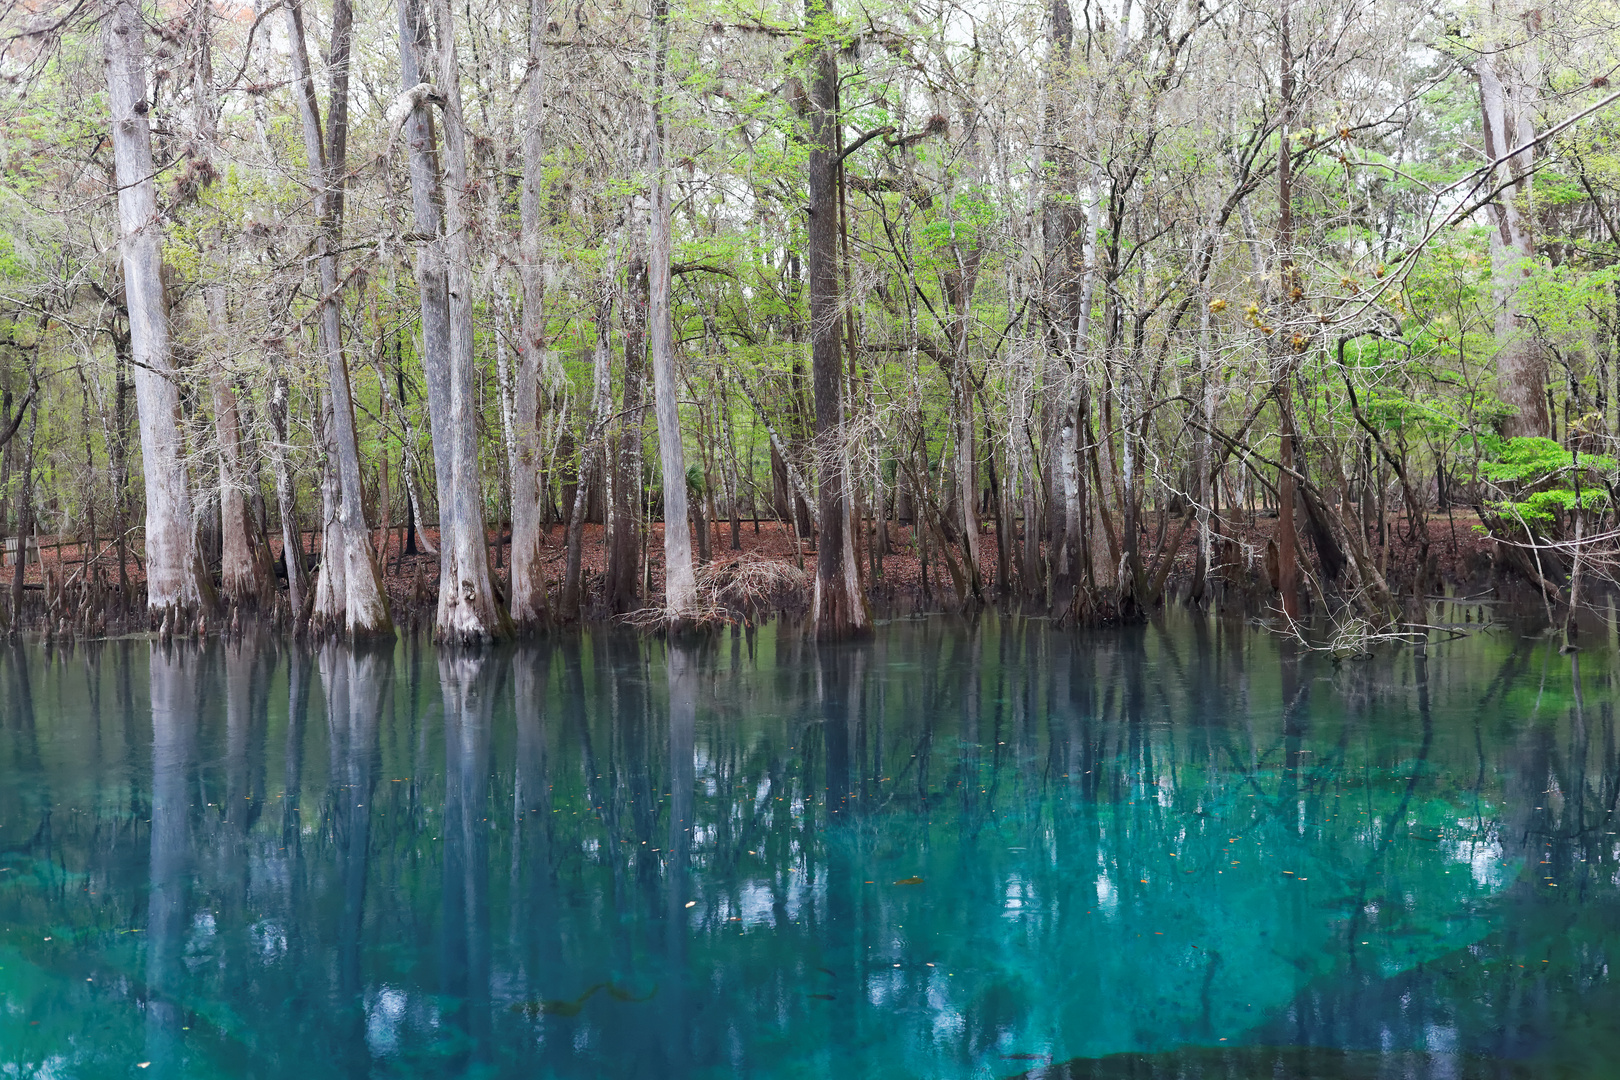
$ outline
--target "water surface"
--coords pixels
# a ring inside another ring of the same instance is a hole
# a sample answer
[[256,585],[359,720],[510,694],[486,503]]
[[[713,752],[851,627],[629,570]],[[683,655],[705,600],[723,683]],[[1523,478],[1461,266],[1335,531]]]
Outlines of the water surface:
[[266,637],[170,648],[126,640],[63,654],[32,643],[0,648],[0,1077],[1007,1077],[1610,1077],[1620,1068],[1609,950],[1620,944],[1613,649],[1601,639],[1577,655],[1493,632],[1338,666],[1238,624],[1177,618],[1143,628],[1074,635],[1035,621],[927,619],[888,623],[869,644],[826,648],[772,626],[683,648],[607,632],[488,654],[441,654],[417,640],[384,651],[300,650]]

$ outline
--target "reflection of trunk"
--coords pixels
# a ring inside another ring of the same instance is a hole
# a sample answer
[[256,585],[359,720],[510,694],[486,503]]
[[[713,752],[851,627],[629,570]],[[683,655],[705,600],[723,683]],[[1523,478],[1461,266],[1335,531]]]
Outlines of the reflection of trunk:
[[356,650],[329,644],[320,652],[319,663],[326,705],[332,776],[330,819],[332,823],[338,876],[342,892],[342,907],[337,929],[338,1010],[349,1036],[341,1041],[354,1059],[347,1063],[350,1074],[364,1073],[364,1009],[361,961],[371,816],[376,778],[374,768],[378,756],[380,723],[391,681],[392,650]]
[[667,0],[652,0],[653,48],[648,162],[651,174],[652,202],[649,235],[649,333],[664,496],[664,541],[667,619],[677,625],[695,614],[697,598],[689,529],[684,455],[680,425],[671,310],[671,209],[665,158],[662,96],[665,92],[669,17]]
[[522,178],[519,199],[521,244],[522,322],[514,398],[516,458],[511,469],[512,545],[509,606],[513,622],[518,629],[532,629],[546,621],[547,605],[544,565],[541,553],[543,532],[539,475],[543,457],[540,423],[540,383],[544,350],[544,272],[541,213],[545,145],[542,124],[545,90],[544,35],[548,19],[546,0],[534,0],[531,6],[528,40],[528,65],[523,86]]
[[248,835],[264,805],[264,741],[268,702],[266,697],[264,664],[267,642],[256,633],[250,632],[241,638],[223,643],[226,723],[226,800],[222,807],[222,818],[229,832],[233,858],[241,859]]
[[[250,884],[258,867],[254,830],[265,805],[265,757],[268,722],[268,640],[250,623],[244,634],[230,636],[201,655],[206,665],[198,675],[212,683],[215,659],[222,653],[225,724],[225,790],[220,809],[219,832],[199,836],[199,851],[211,852],[218,878],[209,888],[212,910],[224,925],[253,922],[254,891]],[[226,944],[220,962],[229,968],[251,961],[237,941]]]
[[[1507,186],[1489,206],[1492,296],[1495,311],[1496,360],[1499,395],[1515,413],[1503,420],[1504,433],[1511,436],[1547,436],[1549,431],[1543,358],[1523,314],[1525,285],[1534,268],[1534,242],[1530,217],[1534,152],[1532,147],[1504,162],[1505,178],[1493,167],[1487,181],[1492,189],[1506,181]],[[1485,157],[1491,162],[1536,139],[1531,99],[1535,82],[1533,41],[1509,52],[1496,45],[1483,49],[1476,63],[1482,113]]]
[[489,732],[496,672],[496,662],[471,652],[446,652],[439,659],[446,747],[441,960],[446,1002],[444,1023],[468,1044],[473,1062],[488,1059],[490,1043],[490,916],[488,892],[488,812]]
[[538,644],[532,651],[521,652],[513,658],[512,676],[515,735],[515,762],[513,780],[513,844],[509,891],[512,901],[512,940],[528,942],[525,966],[529,973],[528,991],[548,988],[561,967],[560,939],[557,932],[552,843],[551,795],[547,753],[547,700],[551,668],[551,646]]
[[157,207],[146,90],[143,16],[135,0],[115,0],[104,22],[112,138],[118,194],[120,244],[141,442],[147,513],[146,533],[148,609],[152,611],[209,609],[213,603],[213,590],[194,545],[191,504],[182,433],[180,391],[174,377],[168,314],[161,273],[163,235]]
[[192,834],[190,775],[196,751],[197,714],[194,689],[198,675],[195,654],[188,647],[153,644],[150,651],[149,680],[153,737],[148,909],[146,931],[146,1057],[158,1066],[161,1075],[180,1076],[184,1017],[179,1001],[185,970],[183,955],[187,927]]
[[330,44],[331,90],[326,137],[322,134],[321,117],[309,63],[300,0],[288,0],[286,7],[296,95],[300,110],[317,227],[315,242],[319,295],[319,339],[327,364],[329,406],[327,435],[335,458],[331,464],[336,512],[326,514],[321,566],[315,588],[315,616],[329,631],[341,630],[350,636],[391,636],[393,629],[363,514],[363,490],[354,411],[342,338],[338,257],[341,241],[348,118],[348,71],[352,17],[352,0],[335,0]]
[[[863,634],[870,630],[871,618],[860,583],[855,553],[844,419],[844,383],[838,265],[837,61],[830,45],[819,43],[813,56],[809,109],[808,184],[809,214],[807,241],[812,375],[815,403],[815,440],[820,497],[818,554],[812,615],[818,637],[828,640]],[[817,0],[806,0],[806,17],[812,21],[830,16],[832,7]]]
[[860,650],[854,653],[822,654],[816,673],[817,696],[821,704],[826,754],[825,790],[829,824],[842,820],[849,808],[851,755],[850,746],[850,727],[858,712],[859,691],[866,653]]
[[304,726],[307,718],[309,697],[309,660],[295,643],[287,652],[287,726],[284,759],[281,838],[290,860],[296,857],[302,837],[300,816],[301,786],[304,740]]
[[[689,878],[695,819],[695,723],[699,681],[694,651],[677,644],[670,644],[666,654],[669,707],[668,745],[670,777],[670,814],[667,839],[668,858],[664,866],[668,887],[666,905],[668,970],[679,973],[687,968],[687,898],[693,892]],[[690,1039],[690,1009],[683,988],[673,990],[663,1009],[667,1036],[665,1070],[676,1076],[687,1071]]]
[[440,479],[441,490],[449,492],[449,501],[440,503],[441,572],[436,634],[441,640],[468,643],[508,636],[512,627],[494,592],[489,572],[477,446],[477,374],[475,369],[472,294],[472,250],[468,233],[473,227],[468,160],[468,135],[463,115],[453,15],[448,0],[435,0],[435,18],[438,41],[438,89],[443,98],[445,226],[439,240],[447,273],[449,328],[449,390],[448,428],[434,430],[434,443],[449,443],[450,482]]

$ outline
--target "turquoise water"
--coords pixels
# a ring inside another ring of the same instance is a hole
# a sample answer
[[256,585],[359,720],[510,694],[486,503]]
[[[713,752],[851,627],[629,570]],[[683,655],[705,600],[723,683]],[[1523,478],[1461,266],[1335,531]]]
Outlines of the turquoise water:
[[298,651],[268,637],[171,649],[125,640],[65,654],[33,643],[0,648],[0,1077],[1011,1077],[1612,1077],[1620,1074],[1610,949],[1620,945],[1620,749],[1615,742],[1612,647],[1600,639],[1578,654],[1494,633],[1337,665],[1238,624],[1178,618],[1141,628],[1073,635],[1038,621],[926,619],[889,622],[869,644],[826,648],[770,626],[681,648],[608,632],[490,654],[445,656],[416,640],[382,652]]

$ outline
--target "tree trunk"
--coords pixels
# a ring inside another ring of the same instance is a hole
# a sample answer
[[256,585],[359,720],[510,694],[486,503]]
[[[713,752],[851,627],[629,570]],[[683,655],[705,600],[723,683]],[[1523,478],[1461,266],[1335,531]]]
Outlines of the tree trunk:
[[28,431],[25,449],[20,456],[22,461],[22,477],[19,491],[16,538],[17,547],[11,591],[11,632],[15,634],[23,631],[23,605],[26,569],[29,542],[35,530],[35,523],[33,481],[38,414],[37,395],[28,405],[29,412]]
[[[836,129],[837,63],[831,45],[823,43],[816,46],[809,98],[809,214],[807,244],[816,446],[818,463],[820,526],[813,612],[817,636],[823,640],[836,640],[867,633],[872,621],[859,581],[859,569],[854,550],[845,438],[841,319],[838,274],[838,226]],[[821,20],[832,13],[820,0],[806,0],[806,18]]]
[[[470,643],[508,637],[512,626],[491,585],[477,453],[477,396],[472,308],[472,252],[468,237],[472,222],[469,188],[467,134],[463,116],[453,18],[449,0],[435,0],[435,15],[438,49],[438,89],[443,101],[445,206],[444,227],[438,238],[445,268],[449,323],[449,404],[445,428],[434,428],[434,444],[449,444],[450,478],[448,486],[441,475],[440,535],[441,569],[436,635],[442,641]],[[430,350],[426,360],[436,361]]]
[[307,574],[295,504],[295,487],[288,462],[289,432],[288,412],[290,391],[281,357],[278,352],[271,355],[271,366],[274,373],[269,412],[275,435],[272,451],[273,467],[283,545],[283,557],[287,570],[289,607],[296,627],[304,612],[304,600],[308,587]]
[[425,522],[421,518],[424,504],[419,478],[421,467],[416,448],[419,442],[418,435],[403,404],[404,382],[402,372],[397,373],[397,394],[389,391],[387,377],[379,358],[376,368],[380,396],[389,410],[393,412],[400,426],[402,447],[402,462],[408,505],[406,541],[402,551],[403,555],[417,555],[417,539],[420,538],[421,547],[429,554],[439,554],[439,549],[427,539]]
[[[1548,437],[1550,428],[1546,397],[1545,359],[1524,312],[1525,290],[1534,268],[1535,251],[1532,224],[1529,216],[1535,148],[1529,147],[1492,170],[1487,182],[1492,190],[1506,181],[1507,187],[1489,204],[1492,298],[1495,309],[1496,364],[1500,397],[1515,412],[1503,420],[1504,435]],[[1532,41],[1512,51],[1499,51],[1500,44],[1483,49],[1476,64],[1481,100],[1485,156],[1490,163],[1536,138],[1531,100],[1533,71],[1522,70],[1534,65]]]
[[545,95],[544,36],[549,16],[546,0],[532,0],[528,42],[528,67],[523,86],[522,180],[519,197],[522,301],[521,335],[514,392],[513,439],[516,451],[511,466],[512,541],[509,608],[515,628],[522,632],[543,625],[548,619],[545,573],[541,552],[544,535],[539,477],[543,458],[540,387],[544,349],[544,263],[541,201],[545,150],[543,120]]
[[[1278,584],[1283,614],[1291,624],[1299,615],[1297,535],[1295,520],[1296,483],[1294,473],[1296,439],[1292,409],[1293,350],[1287,341],[1277,341],[1274,347],[1280,357],[1277,396],[1280,419],[1280,471],[1278,487],[1279,500],[1276,539],[1278,555]],[[1292,160],[1291,127],[1294,85],[1294,67],[1290,33],[1290,0],[1284,0],[1281,21],[1282,67],[1281,78],[1282,116],[1279,129],[1278,184],[1279,212],[1278,241],[1282,296],[1279,301],[1285,313],[1293,307],[1298,289],[1291,248],[1293,241],[1292,202]],[[1291,336],[1279,333],[1274,338]]]
[[593,357],[593,417],[581,448],[578,476],[567,529],[567,558],[561,607],[563,619],[571,620],[578,618],[581,589],[582,534],[595,478],[605,472],[607,431],[612,409],[611,386],[611,293],[604,283],[602,302],[597,314],[597,337]]
[[626,243],[630,250],[626,281],[626,294],[622,309],[624,364],[622,412],[617,431],[606,589],[608,609],[616,614],[631,610],[639,596],[639,554],[641,546],[642,462],[645,420],[644,409],[647,351],[648,280],[646,259],[640,238],[644,228],[637,222],[630,227]]
[[[452,470],[450,441],[440,435],[449,428],[449,311],[445,265],[438,238],[442,232],[436,126],[426,101],[416,100],[404,126],[408,146],[415,236],[414,265],[421,307],[422,355],[435,474],[435,490],[441,523],[447,511]],[[408,88],[425,78],[424,64],[432,52],[432,37],[420,0],[398,0],[402,78]],[[441,567],[443,572],[443,532],[441,528]]]
[[331,87],[327,139],[323,138],[319,108],[310,67],[299,0],[286,0],[292,59],[318,227],[315,245],[319,279],[319,339],[326,359],[330,413],[327,434],[332,452],[336,502],[335,513],[326,514],[320,575],[316,588],[315,618],[326,630],[341,630],[351,638],[392,636],[393,628],[364,517],[362,481],[353,404],[342,338],[337,255],[341,245],[348,109],[348,71],[352,17],[352,0],[335,0],[330,45]]
[[[223,367],[216,367],[210,378],[219,471],[222,549],[221,590],[224,598],[234,605],[251,606],[270,596],[273,574],[271,558],[249,516],[246,495],[249,473],[244,459],[237,393]],[[205,292],[209,329],[219,355],[224,355],[230,330],[223,285],[210,285]]]
[[[1058,557],[1067,525],[1062,478],[1067,450],[1062,433],[1073,395],[1070,388],[1085,342],[1081,324],[1084,301],[1082,279],[1090,274],[1083,246],[1090,215],[1079,200],[1079,176],[1076,154],[1058,128],[1058,104],[1066,92],[1059,81],[1068,78],[1073,37],[1073,16],[1068,0],[1051,0],[1049,29],[1051,69],[1045,75],[1043,125],[1048,156],[1044,164],[1042,220],[1045,307],[1049,310],[1047,344],[1041,363],[1040,434],[1045,464],[1041,477],[1049,560]],[[1048,595],[1064,575],[1061,568],[1049,566],[1044,576]],[[1036,521],[1026,521],[1026,529],[1038,533]],[[1028,545],[1038,557],[1039,539]]]
[[665,159],[662,99],[666,86],[669,14],[667,0],[652,0],[653,49],[650,100],[650,147],[647,155],[651,174],[651,203],[648,271],[649,293],[649,333],[664,496],[664,538],[667,620],[678,627],[696,614],[697,598],[689,528],[684,453],[680,424],[671,309],[671,208]]
[[148,114],[143,17],[136,0],[112,0],[104,28],[125,296],[130,325],[130,344],[141,439],[146,500],[147,603],[153,615],[174,610],[186,615],[213,609],[214,591],[194,545],[191,503],[180,422],[181,408],[171,352],[169,319],[161,275],[162,229],[158,214]]

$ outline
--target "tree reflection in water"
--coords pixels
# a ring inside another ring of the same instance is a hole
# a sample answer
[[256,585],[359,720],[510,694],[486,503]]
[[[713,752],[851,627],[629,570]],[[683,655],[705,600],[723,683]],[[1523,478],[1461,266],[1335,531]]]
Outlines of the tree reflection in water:
[[1023,619],[891,623],[869,642],[828,647],[772,626],[668,644],[610,632],[505,650],[438,653],[411,639],[391,651],[301,650],[265,636],[166,646],[114,641],[73,655],[13,645],[0,658],[0,1062],[8,1072],[101,1075],[146,1061],[154,1076],[613,1076],[1036,1075],[1086,1077],[1604,1075],[1614,1045],[1608,949],[1620,939],[1614,810],[1620,791],[1609,649],[1562,657],[1545,644],[1485,636],[1335,667],[1231,623],[1187,621],[1080,636]]

